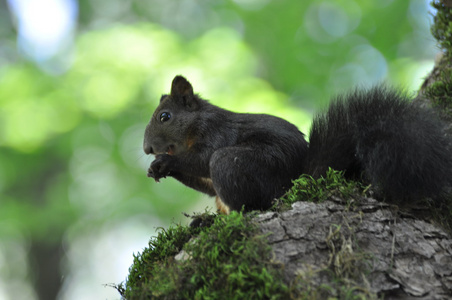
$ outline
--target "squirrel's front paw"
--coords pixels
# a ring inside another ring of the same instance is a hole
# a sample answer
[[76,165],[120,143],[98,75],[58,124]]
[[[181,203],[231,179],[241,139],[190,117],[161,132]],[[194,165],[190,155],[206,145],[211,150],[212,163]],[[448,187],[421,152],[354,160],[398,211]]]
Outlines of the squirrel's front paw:
[[156,182],[159,182],[160,178],[164,178],[170,174],[171,169],[171,165],[173,161],[173,157],[170,157],[172,156],[165,154],[161,154],[163,155],[157,155],[155,159],[151,164],[148,170],[148,172],[147,176],[155,179]]

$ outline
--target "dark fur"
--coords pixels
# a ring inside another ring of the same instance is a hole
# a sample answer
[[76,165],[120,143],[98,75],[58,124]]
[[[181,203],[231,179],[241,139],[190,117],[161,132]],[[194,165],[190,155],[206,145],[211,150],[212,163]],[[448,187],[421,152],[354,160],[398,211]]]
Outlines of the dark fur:
[[[404,96],[396,92],[380,87],[365,91],[358,91],[333,101],[326,112],[315,117],[311,130],[309,147],[302,134],[295,126],[284,120],[270,115],[233,113],[213,105],[194,94],[191,84],[180,76],[176,76],[172,84],[171,94],[163,96],[146,129],[144,140],[144,152],[157,155],[147,174],[157,180],[170,175],[188,186],[212,196],[218,195],[230,209],[239,210],[244,206],[245,210],[266,209],[270,207],[273,199],[282,196],[291,185],[291,181],[304,172],[317,177],[323,175],[329,167],[344,171],[349,178],[359,178],[371,183],[389,198],[406,199],[437,195],[451,184],[452,161],[449,149],[450,142],[443,133],[441,123],[430,111],[416,107]],[[171,114],[171,118],[161,123],[160,117],[163,112]]]
[[[246,210],[270,208],[273,198],[282,196],[291,185],[291,180],[297,178],[303,168],[303,159],[307,150],[307,144],[302,133],[292,124],[282,119],[273,116],[261,114],[246,114],[234,113],[220,108],[209,103],[193,93],[190,84],[182,77],[178,76],[173,81],[171,95],[164,95],[149,124],[146,129],[144,141],[144,150],[147,154],[151,153],[156,154],[156,159],[151,165],[148,175],[158,180],[162,177],[171,176],[188,186],[212,196],[217,195],[230,209],[239,210],[244,206]],[[170,112],[172,117],[166,122],[160,122],[159,118],[162,112]],[[169,148],[174,149],[172,155],[165,154]]]
[[332,102],[326,112],[315,117],[310,134],[310,143],[306,173],[316,176],[324,174],[328,167],[338,170],[344,170],[349,178],[360,178],[376,187],[386,197],[394,201],[410,200],[437,196],[452,184],[452,160],[450,148],[451,142],[444,132],[442,123],[432,111],[418,107],[403,94],[383,87],[375,87],[368,91],[356,91],[348,95],[339,97]]

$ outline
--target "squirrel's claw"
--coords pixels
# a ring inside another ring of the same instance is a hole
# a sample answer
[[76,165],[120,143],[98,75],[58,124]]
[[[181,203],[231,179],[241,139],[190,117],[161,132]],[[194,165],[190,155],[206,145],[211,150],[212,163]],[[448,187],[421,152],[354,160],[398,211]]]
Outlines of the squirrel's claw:
[[160,179],[158,176],[157,178],[151,168],[148,169],[147,177],[151,178],[155,178],[153,179],[157,182],[161,181],[158,179]]
[[157,182],[159,182],[160,178],[166,178],[166,176],[170,175],[170,167],[169,165],[172,159],[169,155],[165,154],[166,155],[157,155],[156,158],[151,164],[148,170],[147,176],[154,179]]
[[148,169],[147,176],[147,177],[152,178],[154,178],[154,175],[150,169]]

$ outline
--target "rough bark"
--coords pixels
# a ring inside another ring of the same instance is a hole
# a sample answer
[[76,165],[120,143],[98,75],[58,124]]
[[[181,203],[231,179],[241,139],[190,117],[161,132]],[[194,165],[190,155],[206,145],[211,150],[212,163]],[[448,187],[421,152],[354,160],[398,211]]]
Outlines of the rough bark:
[[338,199],[321,203],[298,202],[294,204],[291,210],[282,213],[270,212],[261,215],[256,218],[263,233],[268,234],[268,240],[272,247],[275,255],[274,259],[284,265],[285,282],[290,283],[298,279],[314,287],[330,283],[332,271],[336,275],[354,282],[361,287],[388,299],[452,299],[452,239],[444,230],[408,215],[401,215],[388,205],[369,198],[364,198],[351,210]]

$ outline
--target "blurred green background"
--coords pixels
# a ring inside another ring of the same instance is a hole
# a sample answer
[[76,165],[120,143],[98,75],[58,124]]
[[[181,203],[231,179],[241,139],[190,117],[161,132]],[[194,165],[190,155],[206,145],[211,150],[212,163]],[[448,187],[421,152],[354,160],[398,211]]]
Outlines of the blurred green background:
[[432,66],[437,49],[428,29],[432,21],[429,0],[402,1],[388,0],[370,1],[348,0],[300,1],[278,0],[179,0],[9,0],[0,2],[0,299],[119,299],[119,294],[107,284],[118,283],[125,279],[134,254],[144,248],[157,227],[176,222],[188,223],[180,212],[202,211],[207,207],[213,208],[213,200],[191,190],[169,178],[157,184],[145,176],[152,158],[142,153],[142,139],[145,126],[162,93],[168,93],[173,75],[183,74],[190,80],[197,92],[214,103],[235,111],[273,113],[296,123],[303,132],[308,131],[312,112],[326,105],[330,96],[347,90],[356,85],[367,86],[385,81],[414,93]]

